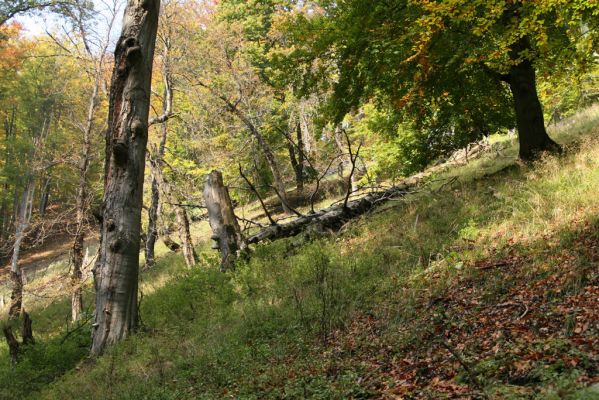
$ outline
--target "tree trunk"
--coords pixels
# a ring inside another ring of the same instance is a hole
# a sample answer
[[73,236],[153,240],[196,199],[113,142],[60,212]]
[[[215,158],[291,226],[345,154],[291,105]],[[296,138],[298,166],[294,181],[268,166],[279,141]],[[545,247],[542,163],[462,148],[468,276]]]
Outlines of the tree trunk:
[[314,152],[316,148],[313,135],[309,125],[309,117],[305,110],[305,106],[303,103],[300,107],[299,117],[300,125],[301,130],[302,128],[303,144],[302,148],[306,150],[305,151],[306,156],[310,155]]
[[49,200],[49,196],[50,182],[51,181],[50,177],[46,177],[42,186],[42,188],[39,205],[38,209],[39,217],[42,218],[44,217]]
[[302,134],[302,129],[299,121],[296,126],[297,143],[293,143],[290,138],[287,141],[288,149],[292,166],[295,174],[296,186],[298,194],[301,195],[304,190],[304,170],[305,152],[303,139]]
[[[545,127],[542,107],[538,97],[536,83],[535,70],[531,60],[525,59],[512,66],[506,79],[513,95],[520,149],[519,150],[519,157],[524,160],[531,160],[538,156],[542,151],[561,152],[561,147],[548,136]],[[513,60],[517,60],[521,52],[531,47],[525,38],[519,41],[512,47],[510,55]]]
[[245,242],[235,216],[231,200],[226,186],[224,186],[222,175],[219,171],[213,171],[207,176],[204,188],[204,200],[208,210],[209,222],[213,232],[212,238],[215,242],[215,248],[219,249],[221,254],[221,271],[225,271],[231,268],[235,259],[246,246]]
[[[338,171],[339,177],[344,181],[344,168],[345,164],[352,164],[351,154],[349,154],[341,125],[338,125],[335,129],[334,135],[336,146],[337,144],[339,158]],[[351,174],[349,178],[352,192],[356,192],[359,188],[355,174]],[[344,153],[348,153],[344,156],[343,155]]]
[[34,344],[35,342],[33,335],[32,326],[32,321],[28,313],[27,312],[23,312],[22,331],[21,329],[22,343],[23,345]]
[[118,342],[132,333],[137,326],[138,312],[137,299],[141,218],[145,157],[147,141],[152,68],[160,4],[159,0],[130,1],[125,10],[122,32],[115,50],[115,65],[111,84],[108,126],[106,143],[105,181],[99,256],[94,271],[96,298],[95,319],[91,351],[93,355],[102,354],[107,347]]
[[33,193],[33,179],[29,175],[26,179],[26,184],[18,208],[18,216],[16,220],[16,224],[15,239],[13,247],[13,252],[11,260],[11,279],[12,283],[11,304],[9,310],[9,317],[14,318],[20,316],[23,308],[23,279],[22,272],[18,264],[22,242],[25,236],[30,220],[30,204]]
[[78,320],[83,309],[82,290],[82,270],[84,257],[85,223],[88,211],[88,177],[91,155],[91,138],[93,130],[95,113],[98,105],[99,89],[101,82],[99,74],[96,78],[90,99],[85,127],[83,133],[83,145],[80,163],[79,174],[79,181],[76,200],[76,233],[73,241],[71,262],[73,267],[71,276],[72,290],[72,299],[71,303],[72,321]]
[[154,155],[150,155],[151,177],[151,203],[148,212],[148,218],[147,239],[145,245],[145,268],[151,268],[155,263],[155,244],[158,237],[158,232],[157,228],[160,205],[159,176],[161,176],[162,162],[165,152],[168,129],[167,128],[167,121],[172,112],[173,102],[173,84],[170,69],[170,61],[169,57],[170,51],[170,40],[165,40],[165,42],[162,56],[163,60],[163,81],[165,86],[162,100],[163,110],[162,116],[158,118],[156,122],[161,122],[161,137],[158,149]]
[[183,255],[186,262],[187,266],[192,267],[197,263],[198,259],[197,255],[195,251],[191,237],[190,231],[189,220],[185,208],[181,206],[176,206],[176,216],[178,225],[179,235],[182,242],[183,251]]
[[148,224],[145,245],[145,268],[152,268],[155,264],[155,244],[158,237],[157,227],[159,208],[159,200],[160,200],[158,183],[155,175],[156,161],[152,159],[150,160],[151,176],[151,203],[148,212]]

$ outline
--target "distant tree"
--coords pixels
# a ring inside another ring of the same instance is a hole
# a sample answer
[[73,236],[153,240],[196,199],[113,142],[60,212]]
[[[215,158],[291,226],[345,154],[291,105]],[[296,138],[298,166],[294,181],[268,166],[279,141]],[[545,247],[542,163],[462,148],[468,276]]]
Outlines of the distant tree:
[[105,180],[99,256],[94,272],[96,295],[95,319],[91,351],[92,355],[99,355],[109,346],[129,335],[137,327],[138,309],[137,305],[141,217],[146,147],[147,143],[152,69],[159,16],[160,2],[156,0],[136,1],[130,0],[125,9],[122,32],[115,49],[115,63],[110,92],[110,101],[106,142]]

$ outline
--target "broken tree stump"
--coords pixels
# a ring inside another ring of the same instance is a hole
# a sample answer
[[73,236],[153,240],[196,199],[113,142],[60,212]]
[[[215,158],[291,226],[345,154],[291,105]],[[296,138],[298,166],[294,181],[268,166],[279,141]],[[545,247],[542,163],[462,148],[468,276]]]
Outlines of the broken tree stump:
[[234,209],[229,195],[228,188],[224,185],[222,175],[219,171],[214,170],[206,178],[204,189],[204,199],[206,207],[208,211],[208,218],[213,234],[212,238],[215,242],[212,248],[220,250],[221,256],[221,271],[224,271],[232,267],[234,261],[247,246],[243,237],[234,213]]
[[35,342],[34,338],[33,337],[32,325],[32,321],[28,313],[24,311],[23,314],[23,319],[21,335],[22,337],[22,343],[23,345],[34,344]]

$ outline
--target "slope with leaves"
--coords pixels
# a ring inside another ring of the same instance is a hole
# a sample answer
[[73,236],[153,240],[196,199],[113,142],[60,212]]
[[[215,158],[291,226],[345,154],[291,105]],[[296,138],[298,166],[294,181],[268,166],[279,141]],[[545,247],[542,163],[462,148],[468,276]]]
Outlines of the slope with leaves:
[[[1,398],[83,399],[358,398],[396,398],[591,399],[597,377],[597,325],[598,255],[596,186],[599,182],[599,146],[596,141],[598,113],[596,109],[566,122],[552,134],[568,144],[565,158],[548,157],[532,165],[514,165],[516,148],[497,149],[478,160],[431,178],[418,192],[344,228],[340,234],[304,243],[294,238],[257,246],[251,260],[230,274],[219,274],[213,253],[203,253],[203,267],[186,271],[179,256],[169,256],[143,277],[142,330],[100,359],[78,362],[77,346],[86,346],[85,325],[68,335],[57,325],[23,356],[22,366],[11,369],[2,346]],[[60,373],[51,374],[53,364],[68,372],[48,386]],[[48,311],[34,310],[34,321],[43,320]],[[58,305],[51,308],[55,316],[62,314]]]

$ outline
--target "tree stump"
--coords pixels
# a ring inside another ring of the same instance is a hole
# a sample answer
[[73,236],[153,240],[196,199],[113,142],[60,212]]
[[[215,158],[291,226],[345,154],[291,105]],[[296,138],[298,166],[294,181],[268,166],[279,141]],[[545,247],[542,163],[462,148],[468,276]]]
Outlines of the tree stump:
[[208,218],[213,234],[212,238],[215,242],[212,248],[220,250],[221,256],[221,271],[225,271],[233,266],[234,261],[247,246],[243,237],[235,216],[233,206],[229,194],[228,189],[224,184],[221,172],[215,170],[208,175],[205,182],[204,191],[204,199],[208,212]]
[[23,345],[34,344],[35,342],[34,338],[33,337],[32,325],[32,321],[28,313],[27,312],[23,312],[23,319],[21,337],[22,335],[22,343]]

